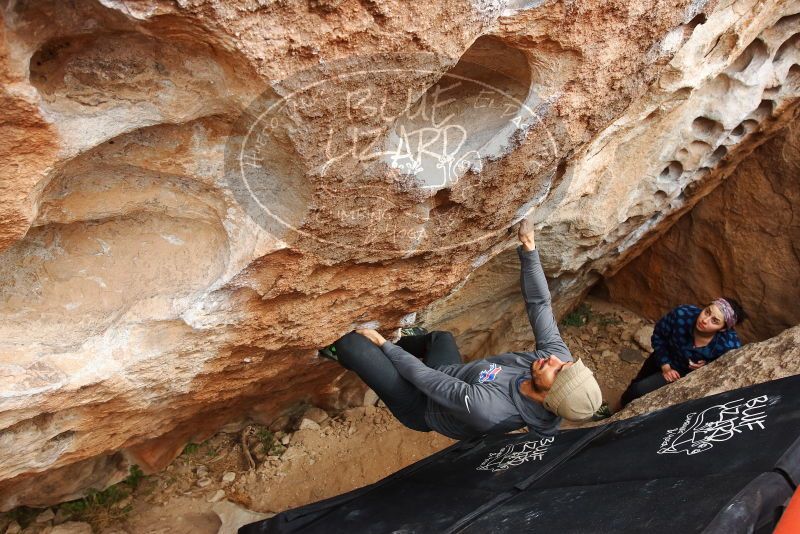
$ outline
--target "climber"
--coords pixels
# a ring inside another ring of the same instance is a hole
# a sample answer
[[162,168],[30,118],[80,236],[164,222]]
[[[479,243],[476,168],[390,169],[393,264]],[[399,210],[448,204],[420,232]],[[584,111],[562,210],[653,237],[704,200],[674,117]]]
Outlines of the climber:
[[524,427],[543,435],[555,435],[562,418],[574,421],[587,420],[599,409],[602,399],[601,391],[592,373],[580,360],[574,361],[560,334],[552,311],[550,294],[534,242],[533,222],[527,219],[519,225],[518,234],[521,244],[516,249],[521,262],[521,291],[536,340],[536,350],[508,353],[463,364],[452,334],[440,331],[402,337],[394,344],[372,329],[359,329],[344,336],[320,352],[321,356],[338,360],[341,365],[356,372],[376,393],[398,420],[411,429],[422,431],[436,431],[457,440],[489,434],[502,434]]
[[633,400],[676,380],[716,359],[728,351],[742,346],[733,327],[748,318],[738,301],[728,297],[719,297],[702,309],[692,305],[681,305],[672,310],[660,319],[656,324],[651,338],[653,350],[636,376],[621,397],[622,408]]

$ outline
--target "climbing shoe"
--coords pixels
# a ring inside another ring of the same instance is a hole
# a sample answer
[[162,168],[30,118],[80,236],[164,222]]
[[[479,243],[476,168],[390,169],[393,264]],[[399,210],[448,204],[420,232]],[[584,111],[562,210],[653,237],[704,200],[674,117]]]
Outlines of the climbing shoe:
[[336,347],[333,345],[329,346],[318,350],[318,355],[321,357],[332,360],[338,362],[338,355],[336,351]]
[[612,413],[610,408],[606,402],[603,402],[600,407],[591,418],[592,421],[599,421],[611,417]]
[[429,332],[424,328],[419,326],[412,326],[414,327],[404,328],[400,330],[401,336],[405,336],[424,335]]

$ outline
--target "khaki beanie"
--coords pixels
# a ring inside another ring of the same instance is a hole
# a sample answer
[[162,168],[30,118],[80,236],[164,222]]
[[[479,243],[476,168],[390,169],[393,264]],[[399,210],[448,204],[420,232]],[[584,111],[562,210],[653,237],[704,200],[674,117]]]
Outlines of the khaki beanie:
[[600,408],[602,401],[602,394],[599,386],[592,372],[578,359],[573,365],[564,368],[558,373],[550,390],[543,400],[544,407],[550,411],[570,421],[582,421],[588,419]]

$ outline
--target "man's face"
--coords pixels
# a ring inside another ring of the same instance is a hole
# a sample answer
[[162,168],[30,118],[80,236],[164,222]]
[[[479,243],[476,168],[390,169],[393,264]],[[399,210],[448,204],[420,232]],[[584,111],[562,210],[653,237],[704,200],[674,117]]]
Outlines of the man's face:
[[571,362],[564,362],[555,356],[551,355],[549,357],[533,361],[531,365],[532,387],[536,392],[546,392],[550,390],[559,372],[574,364]]
[[702,310],[696,321],[696,328],[702,333],[712,334],[721,330],[725,327],[724,316],[722,312],[716,304],[711,304]]

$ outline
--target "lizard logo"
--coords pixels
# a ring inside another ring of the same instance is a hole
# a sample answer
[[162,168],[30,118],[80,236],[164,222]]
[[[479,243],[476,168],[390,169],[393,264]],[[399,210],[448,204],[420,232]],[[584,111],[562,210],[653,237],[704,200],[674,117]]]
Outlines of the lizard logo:
[[482,383],[494,381],[499,373],[502,371],[502,367],[492,363],[489,368],[484,370],[480,372],[479,379],[479,383]]
[[504,471],[530,461],[538,461],[542,460],[545,454],[554,441],[555,437],[550,437],[534,441],[528,441],[506,445],[497,452],[489,454],[487,458],[475,469],[495,472]]
[[662,454],[681,454],[694,455],[711,449],[714,445],[731,439],[747,430],[751,431],[765,428],[765,423],[767,416],[766,410],[770,405],[776,403],[777,399],[763,395],[748,400],[740,399],[708,408],[699,413],[691,413],[687,415],[685,421],[681,427],[668,430],[657,453]]

